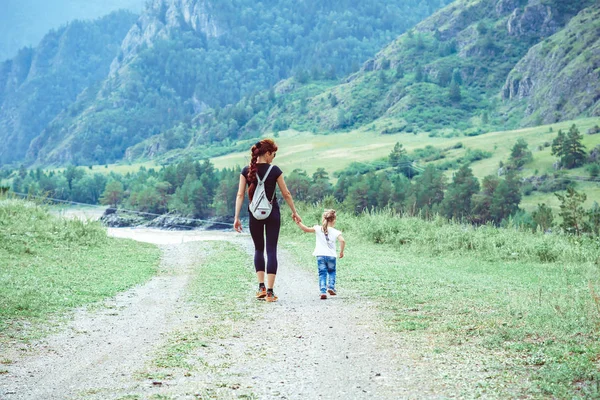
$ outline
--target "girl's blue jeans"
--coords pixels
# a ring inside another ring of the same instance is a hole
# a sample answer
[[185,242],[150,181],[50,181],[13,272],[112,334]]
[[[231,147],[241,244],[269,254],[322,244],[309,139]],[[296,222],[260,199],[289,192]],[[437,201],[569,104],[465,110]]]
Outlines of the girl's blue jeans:
[[319,284],[321,293],[326,293],[327,289],[331,289],[335,290],[336,276],[336,257],[326,256],[317,256],[317,261],[319,277]]

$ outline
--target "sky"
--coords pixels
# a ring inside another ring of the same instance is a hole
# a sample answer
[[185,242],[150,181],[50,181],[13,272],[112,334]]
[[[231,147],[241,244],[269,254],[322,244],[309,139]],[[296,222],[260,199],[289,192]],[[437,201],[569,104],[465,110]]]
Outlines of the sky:
[[128,9],[138,13],[141,11],[146,0],[0,0],[0,62],[6,59],[14,57],[19,49],[26,46],[36,46],[42,38],[49,30],[57,28],[75,19],[92,19],[100,17],[118,9]]

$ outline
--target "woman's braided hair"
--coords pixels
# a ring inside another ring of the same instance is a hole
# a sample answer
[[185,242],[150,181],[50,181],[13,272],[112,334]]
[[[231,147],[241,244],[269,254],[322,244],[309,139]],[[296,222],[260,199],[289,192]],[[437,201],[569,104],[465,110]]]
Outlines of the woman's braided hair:
[[328,235],[328,223],[336,220],[336,211],[333,209],[326,209],[323,214],[322,217],[322,225],[323,231],[325,235]]
[[272,139],[263,139],[258,142],[252,146],[251,151],[251,156],[248,173],[248,181],[250,185],[248,189],[248,193],[250,201],[252,201],[254,193],[256,189],[257,179],[257,170],[258,172],[257,163],[258,157],[270,152],[272,153],[277,151],[278,147]]

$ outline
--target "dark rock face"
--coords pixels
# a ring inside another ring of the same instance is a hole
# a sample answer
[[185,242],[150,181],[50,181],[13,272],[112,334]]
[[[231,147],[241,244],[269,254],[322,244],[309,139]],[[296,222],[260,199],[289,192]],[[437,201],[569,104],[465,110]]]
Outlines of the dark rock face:
[[129,227],[138,226],[142,225],[148,221],[145,218],[138,214],[124,213],[119,213],[116,209],[112,208],[108,208],[99,220],[106,226],[109,227]]
[[231,230],[233,227],[233,217],[229,216],[223,217],[215,217],[205,220],[200,220],[183,216],[176,214],[169,214],[161,215],[157,217],[153,214],[135,213],[119,211],[113,208],[107,208],[100,220],[106,227],[149,227],[167,230],[190,230],[194,229],[207,230]]
[[203,226],[203,223],[191,218],[184,217],[179,215],[168,214],[157,217],[144,225],[150,227],[158,228],[168,230],[189,230]]
[[558,23],[554,19],[554,15],[550,7],[538,3],[529,5],[522,10],[519,8],[514,9],[507,22],[507,29],[509,34],[515,36],[534,35],[549,36],[557,32],[560,27]]
[[520,4],[520,0],[499,0],[496,5],[495,9],[498,16],[501,16],[509,13],[516,9]]
[[[503,99],[515,105],[514,112],[519,113],[523,126],[527,126],[551,123],[583,116],[593,116],[600,113],[600,40],[596,33],[600,27],[600,3],[582,11],[570,20],[565,28],[531,48],[525,57],[521,59],[509,74],[501,92]],[[551,32],[554,28],[550,22],[551,15],[534,7],[527,18],[524,13],[513,28],[513,34],[523,34],[529,27],[536,26],[543,31]]]

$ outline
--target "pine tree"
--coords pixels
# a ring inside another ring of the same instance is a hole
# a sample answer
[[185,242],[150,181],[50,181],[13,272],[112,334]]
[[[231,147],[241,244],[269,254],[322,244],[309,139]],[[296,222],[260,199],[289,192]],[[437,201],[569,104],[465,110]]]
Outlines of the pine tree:
[[600,235],[600,205],[595,201],[592,207],[587,213],[589,229],[592,234],[597,236]]
[[403,145],[398,142],[397,142],[388,157],[388,159],[390,166],[397,169],[405,157],[406,155],[406,151],[403,147]]
[[504,219],[512,215],[518,211],[521,198],[520,183],[517,177],[514,173],[509,173],[504,180],[500,181],[493,194],[490,209],[490,214],[491,218],[495,223],[499,223]]
[[446,87],[451,82],[452,78],[452,71],[448,68],[443,68],[439,71],[438,78],[438,84],[441,86]]
[[586,194],[577,192],[573,187],[569,187],[566,194],[555,193],[555,194],[561,203],[559,215],[563,220],[560,226],[564,229],[565,232],[580,236],[586,229],[586,224],[585,219],[586,213],[582,205],[587,198]]
[[532,218],[534,223],[533,230],[535,231],[538,227],[545,232],[553,226],[553,214],[551,208],[544,203],[538,204],[537,208],[532,214]]
[[473,202],[472,221],[479,224],[483,224],[492,219],[490,211],[493,195],[500,183],[500,179],[492,174],[484,177],[481,183],[481,192],[473,196]]
[[533,159],[531,151],[528,148],[528,144],[523,138],[519,138],[511,150],[511,154],[509,158],[509,163],[511,167],[518,169],[522,167]]
[[585,147],[582,143],[583,137],[580,133],[575,124],[573,124],[570,129],[567,135],[566,146],[566,151],[568,155],[566,162],[566,167],[570,169],[583,165],[585,163],[586,155]]
[[553,141],[551,154],[559,157],[559,162],[561,166],[568,169],[575,168],[584,164],[586,159],[586,154],[585,147],[582,143],[583,138],[575,124],[573,124],[566,136],[560,129],[557,136]]
[[446,187],[446,178],[442,171],[437,169],[432,165],[428,165],[422,174],[417,177],[415,183],[411,189],[416,199],[416,207],[420,209],[426,206],[430,207],[443,201],[444,197],[444,190]]
[[424,78],[424,74],[423,69],[421,65],[417,65],[415,75],[415,82],[422,82]]
[[404,70],[401,63],[398,63],[396,67],[395,78],[398,79],[402,79],[404,76]]
[[449,91],[449,97],[451,101],[456,103],[461,101],[462,96],[459,84],[457,82],[453,81],[450,86]]
[[471,168],[465,164],[453,175],[453,180],[449,185],[442,204],[442,213],[448,218],[452,218],[461,219],[470,215],[472,210],[472,199],[473,195],[479,192],[480,185],[477,179],[473,174]]

